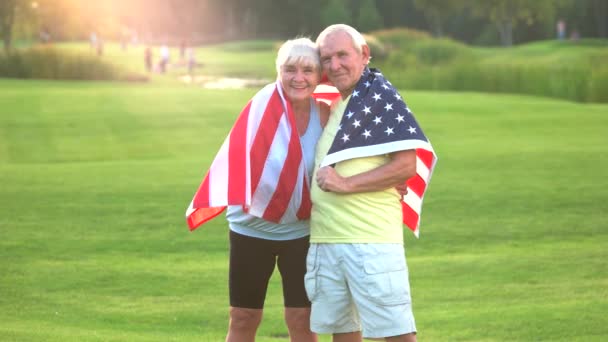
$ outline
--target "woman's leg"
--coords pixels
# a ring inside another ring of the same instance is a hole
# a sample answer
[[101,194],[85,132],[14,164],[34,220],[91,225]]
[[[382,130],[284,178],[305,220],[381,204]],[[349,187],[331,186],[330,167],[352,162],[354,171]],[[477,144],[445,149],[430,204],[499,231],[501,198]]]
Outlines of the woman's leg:
[[309,236],[302,238],[293,240],[285,241],[282,245],[279,252],[277,264],[282,277],[283,290],[285,307],[285,319],[289,332],[291,342],[312,342],[317,341],[317,335],[310,330],[310,302],[307,297],[304,285],[304,276],[306,272],[306,260],[309,244]]
[[293,308],[285,307],[285,319],[289,332],[291,342],[317,342],[317,335],[310,330],[310,308]]
[[276,264],[276,258],[272,249],[271,241],[246,236],[230,231],[230,251],[229,280],[230,306],[230,321],[226,341],[233,342],[254,342],[257,329],[261,322],[263,309],[268,283]]
[[231,307],[230,310],[230,317],[228,333],[226,338],[226,342],[254,342],[257,329],[262,319],[263,309],[254,309]]

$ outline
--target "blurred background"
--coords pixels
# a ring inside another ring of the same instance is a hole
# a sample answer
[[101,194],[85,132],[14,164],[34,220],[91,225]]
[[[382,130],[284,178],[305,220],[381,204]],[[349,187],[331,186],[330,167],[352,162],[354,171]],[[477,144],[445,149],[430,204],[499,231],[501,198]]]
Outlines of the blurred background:
[[333,23],[341,22],[353,25],[364,32],[397,27],[404,27],[431,32],[436,37],[447,37],[473,45],[509,45],[556,37],[560,21],[565,25],[566,37],[606,38],[608,34],[608,2],[604,0],[368,0],[331,0],[283,1],[261,0],[252,1],[238,0],[115,0],[95,1],[73,0],[3,0],[0,4],[0,32],[6,47],[40,39],[45,41],[88,40],[92,32],[106,40],[178,44],[184,39],[195,45],[225,41],[257,38],[284,39],[298,35],[314,36],[324,27]]

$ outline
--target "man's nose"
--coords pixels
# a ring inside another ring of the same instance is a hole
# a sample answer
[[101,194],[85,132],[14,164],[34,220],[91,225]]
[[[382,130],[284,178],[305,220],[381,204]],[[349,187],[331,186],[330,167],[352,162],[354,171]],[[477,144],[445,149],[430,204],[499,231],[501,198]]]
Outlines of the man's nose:
[[336,58],[332,57],[330,61],[330,70],[334,71],[335,70],[339,69],[340,65],[339,60]]

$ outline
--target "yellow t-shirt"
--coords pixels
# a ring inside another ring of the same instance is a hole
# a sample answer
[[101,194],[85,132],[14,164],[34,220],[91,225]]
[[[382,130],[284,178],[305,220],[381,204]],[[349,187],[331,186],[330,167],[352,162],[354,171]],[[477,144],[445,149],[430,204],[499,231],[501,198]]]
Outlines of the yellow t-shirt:
[[[402,213],[399,194],[393,187],[382,191],[347,194],[339,194],[320,190],[313,176],[311,183],[311,195],[313,204],[310,223],[311,229],[310,243],[403,243]],[[319,166],[332,144],[348,102],[349,98],[339,102],[332,111],[327,124],[318,142],[315,158],[315,177]],[[341,175],[346,177],[373,169],[387,163],[391,158],[387,155],[366,157],[347,160],[337,163],[334,169]]]

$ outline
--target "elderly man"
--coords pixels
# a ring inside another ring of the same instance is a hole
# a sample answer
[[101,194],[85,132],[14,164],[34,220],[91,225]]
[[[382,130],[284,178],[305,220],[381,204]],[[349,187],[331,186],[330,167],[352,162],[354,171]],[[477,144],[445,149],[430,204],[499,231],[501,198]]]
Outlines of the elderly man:
[[409,280],[403,245],[403,214],[400,194],[395,187],[416,175],[416,149],[431,146],[413,116],[397,92],[378,70],[368,68],[370,50],[363,37],[355,28],[340,24],[328,27],[317,38],[323,70],[340,93],[340,98],[333,103],[330,117],[317,145],[314,176],[316,181],[310,186],[313,205],[311,217],[311,245],[307,256],[306,291],[312,303],[311,330],[317,333],[333,334],[333,341],[361,341],[362,337],[392,341],[416,341],[416,328],[411,304]]

